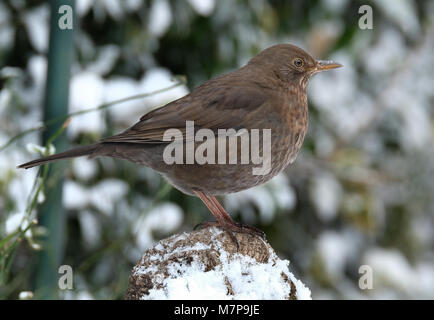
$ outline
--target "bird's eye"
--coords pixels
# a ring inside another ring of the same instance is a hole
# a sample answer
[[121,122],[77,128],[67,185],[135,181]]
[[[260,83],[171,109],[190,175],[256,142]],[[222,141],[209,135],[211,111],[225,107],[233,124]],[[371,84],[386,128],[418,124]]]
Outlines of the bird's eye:
[[303,59],[299,58],[295,58],[293,61],[294,66],[298,68],[300,68],[304,66],[304,62]]

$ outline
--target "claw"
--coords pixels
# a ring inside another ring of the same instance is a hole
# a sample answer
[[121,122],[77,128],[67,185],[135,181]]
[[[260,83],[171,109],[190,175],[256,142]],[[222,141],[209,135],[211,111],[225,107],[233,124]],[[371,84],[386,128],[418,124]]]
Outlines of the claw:
[[197,224],[194,228],[194,230],[210,227],[217,227],[222,229],[227,232],[227,233],[231,239],[235,244],[238,252],[240,248],[240,245],[234,233],[234,232],[239,233],[245,233],[249,234],[253,236],[258,236],[263,240],[267,239],[265,233],[261,230],[255,227],[249,225],[238,223],[232,222],[234,223],[227,223],[221,224],[216,221],[208,221]]
[[219,227],[219,223],[218,225],[217,221],[207,221],[196,224],[193,228],[193,230],[197,230],[209,227],[215,226]]
[[229,215],[225,210],[220,204],[215,197],[207,194],[201,191],[195,191],[196,195],[201,199],[215,217],[217,221],[206,222],[196,225],[194,229],[213,226],[219,227],[224,229],[229,235],[236,245],[238,251],[240,247],[238,241],[233,232],[244,233],[259,237],[263,240],[265,240],[265,233],[262,231],[254,227],[234,222]]

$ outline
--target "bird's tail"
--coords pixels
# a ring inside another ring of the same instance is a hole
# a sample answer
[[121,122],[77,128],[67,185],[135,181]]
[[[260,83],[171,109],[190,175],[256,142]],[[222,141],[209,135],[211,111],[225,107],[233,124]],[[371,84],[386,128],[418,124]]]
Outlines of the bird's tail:
[[63,159],[82,156],[86,155],[90,155],[96,150],[99,145],[99,143],[79,147],[68,150],[67,151],[52,155],[38,159],[19,165],[18,168],[24,168],[26,169],[41,165],[58,160]]

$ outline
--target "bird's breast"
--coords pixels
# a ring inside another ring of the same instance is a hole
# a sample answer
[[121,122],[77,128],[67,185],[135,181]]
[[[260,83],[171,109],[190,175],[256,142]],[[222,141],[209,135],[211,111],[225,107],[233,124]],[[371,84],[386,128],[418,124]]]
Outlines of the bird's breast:
[[[286,98],[286,104],[283,109],[282,120],[282,125],[280,130],[276,130],[275,139],[275,143],[272,144],[275,149],[273,153],[275,157],[276,166],[283,165],[285,167],[295,160],[304,140],[308,127],[308,107],[306,94],[300,93],[300,91],[289,91],[289,92]],[[282,170],[283,168],[278,168]]]

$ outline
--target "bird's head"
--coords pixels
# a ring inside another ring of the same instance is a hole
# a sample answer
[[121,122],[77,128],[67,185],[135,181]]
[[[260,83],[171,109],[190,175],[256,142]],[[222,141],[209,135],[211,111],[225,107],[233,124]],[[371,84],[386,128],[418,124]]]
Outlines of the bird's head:
[[317,60],[313,58],[303,50],[293,45],[287,44],[279,44],[266,49],[259,53],[257,56],[250,60],[248,65],[257,66],[263,66],[275,76],[291,85],[300,85],[305,89],[311,76],[319,72],[341,67],[342,65],[333,61]]

